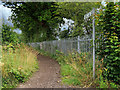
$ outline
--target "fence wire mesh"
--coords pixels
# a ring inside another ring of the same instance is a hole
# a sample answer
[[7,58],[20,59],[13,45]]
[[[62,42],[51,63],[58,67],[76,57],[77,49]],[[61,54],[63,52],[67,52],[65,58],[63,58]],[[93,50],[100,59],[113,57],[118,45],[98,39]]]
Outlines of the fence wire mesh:
[[48,52],[52,54],[56,54],[56,50],[57,50],[65,54],[66,55],[70,52],[77,51],[79,53],[84,53],[89,54],[89,59],[90,57],[92,61],[92,55],[93,57],[92,52],[93,52],[92,43],[92,35],[87,36],[89,35],[81,37],[80,36],[66,39],[57,40],[49,41],[39,42],[33,43],[29,43],[29,45],[31,45],[33,47],[40,47],[38,48]]

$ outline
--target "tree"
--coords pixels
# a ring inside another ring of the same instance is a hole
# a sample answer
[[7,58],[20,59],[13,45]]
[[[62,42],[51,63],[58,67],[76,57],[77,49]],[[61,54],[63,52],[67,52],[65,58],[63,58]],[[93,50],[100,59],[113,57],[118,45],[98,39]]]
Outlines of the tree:
[[[75,23],[74,22],[75,26],[73,30],[71,35],[73,36],[84,35],[84,31],[85,29],[87,33],[88,34],[92,33],[91,32],[90,26],[84,22],[84,15],[89,12],[93,9],[93,6],[95,8],[99,7],[99,3],[91,2],[61,2],[57,3],[59,7],[58,12],[61,16],[68,19],[72,19]],[[83,26],[81,25],[84,24]],[[89,21],[91,21],[90,19]],[[83,28],[84,26],[84,29]]]
[[24,36],[26,40],[26,42],[34,41],[37,42],[35,41],[40,41],[42,40],[41,38],[43,38],[44,41],[45,40],[52,40],[56,38],[55,34],[56,36],[55,28],[58,27],[59,20],[60,21],[63,19],[58,19],[56,18],[60,16],[56,14],[57,6],[54,2],[34,2],[36,3],[28,2],[15,2],[13,3],[7,3],[3,6],[7,6],[7,7],[12,9],[12,13],[13,12],[11,17],[12,21],[16,28],[20,28],[21,29]]
[[68,30],[65,30],[61,32],[60,33],[59,37],[62,38],[68,38],[69,37],[69,33]]
[[3,23],[2,28],[2,44],[6,44],[13,43],[13,45],[16,45],[19,41],[17,33],[12,31],[11,27]]

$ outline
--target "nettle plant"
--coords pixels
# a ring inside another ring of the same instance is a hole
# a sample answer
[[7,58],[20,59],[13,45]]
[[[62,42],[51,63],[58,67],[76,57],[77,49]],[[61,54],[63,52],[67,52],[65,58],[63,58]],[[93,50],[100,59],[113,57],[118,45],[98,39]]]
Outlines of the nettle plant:
[[109,80],[107,81],[112,81],[118,84],[120,84],[120,2],[114,4],[113,2],[109,2],[104,8],[105,9],[101,9],[99,14],[96,15],[96,20],[98,27],[97,33],[98,31],[99,33],[99,35],[97,35],[96,39],[99,39],[97,40],[100,44],[98,49],[97,47],[97,52],[99,59],[103,61],[103,76]]

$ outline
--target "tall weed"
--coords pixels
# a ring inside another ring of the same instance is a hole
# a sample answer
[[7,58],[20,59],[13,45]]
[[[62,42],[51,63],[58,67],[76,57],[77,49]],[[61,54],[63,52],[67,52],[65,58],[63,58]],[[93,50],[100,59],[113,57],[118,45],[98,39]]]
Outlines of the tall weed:
[[[85,87],[83,88],[90,87],[92,85],[93,81],[93,75],[92,77],[93,73],[92,60],[88,58],[88,53],[80,53],[80,54],[76,52],[72,53],[69,53],[64,59],[65,63],[66,64],[62,65],[61,70],[63,77],[63,82],[65,82],[72,85],[80,85],[80,87]],[[60,58],[63,59],[63,57]],[[67,74],[66,72],[67,70]],[[97,65],[96,66],[97,68]]]
[[119,88],[120,86],[115,84],[116,83],[110,82],[108,82],[107,79],[103,78],[102,74],[103,72],[102,73],[103,65],[103,60],[102,58],[99,62],[98,58],[96,58],[95,66],[96,70],[95,69],[96,74],[95,76],[95,80],[93,80],[93,63],[92,58],[90,58],[91,53],[88,52],[84,53],[79,53],[75,51],[71,52],[70,51],[67,55],[63,55],[65,54],[61,52],[57,50],[56,49],[56,54],[54,54],[54,55],[44,51],[45,50],[40,50],[40,54],[49,56],[57,61],[58,61],[58,62],[61,66],[62,83],[67,84],[72,85],[76,87],[76,86],[82,88]]
[[[2,69],[2,83],[3,81],[2,86],[4,88],[11,88],[17,86],[17,83],[22,82],[24,82],[31,74],[37,70],[38,66],[37,60],[37,56],[38,52],[27,46],[23,44],[19,45],[18,43],[17,49],[16,47],[14,51],[13,48],[9,48],[8,50],[2,50],[2,64],[3,62]],[[3,47],[4,49],[4,46]]]
[[74,51],[73,53],[69,52],[69,54],[65,56],[64,54],[60,53],[60,52],[56,54],[58,58],[57,59],[58,63],[59,61],[61,65],[61,72],[62,78],[62,82],[70,85],[73,85],[84,88],[116,88],[120,87],[120,86],[119,86],[112,82],[108,82],[106,78],[105,80],[102,75],[102,68],[103,70],[102,64],[102,60],[100,61],[98,61],[97,57],[96,60],[96,66],[95,64],[96,69],[96,71],[95,69],[96,75],[95,80],[93,80],[93,63],[92,58],[89,58],[89,53],[79,53]]

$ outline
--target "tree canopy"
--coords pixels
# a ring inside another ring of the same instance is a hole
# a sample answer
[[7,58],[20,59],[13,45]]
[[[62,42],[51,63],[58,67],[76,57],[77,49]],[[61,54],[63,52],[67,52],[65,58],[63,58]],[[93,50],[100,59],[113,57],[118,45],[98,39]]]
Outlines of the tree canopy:
[[55,39],[56,33],[54,30],[54,28],[56,28],[59,21],[60,23],[61,19],[57,19],[57,17],[58,17],[56,13],[57,5],[53,2],[38,2],[34,3],[30,2],[24,2],[20,3],[22,2],[17,3],[19,2],[9,3],[11,2],[5,4],[5,6],[8,6],[6,7],[11,8],[13,13],[12,14],[11,18],[13,23],[16,28],[20,28],[22,31],[25,37],[27,42],[32,41],[41,41],[42,39],[45,40]]
[[[86,30],[87,34],[90,34],[90,27],[89,29],[90,19],[89,21],[86,26],[86,23],[84,22],[85,20],[84,19],[84,15],[91,11],[93,8],[96,8],[100,6],[100,3],[92,2],[61,2],[57,3],[59,7],[58,12],[61,16],[68,19],[72,19],[75,23],[74,22],[75,26],[73,29],[73,32],[72,30],[71,36],[75,36],[84,34],[84,29],[85,30]],[[83,30],[83,25],[84,27],[84,28]]]
[[[16,28],[20,28],[21,29],[24,36],[26,42],[36,42],[48,40],[52,40],[56,39],[56,38],[58,34],[58,30],[60,24],[61,26],[61,23],[64,23],[63,18],[65,18],[70,19],[74,21],[75,26],[71,31],[69,27],[68,30],[69,31],[63,31],[67,33],[59,33],[62,34],[66,34],[64,35],[59,35],[63,37],[61,38],[67,38],[63,36],[69,35],[66,37],[73,36],[82,35],[84,32],[83,27],[84,18],[84,14],[85,14],[92,10],[93,7],[97,7],[98,6],[96,3],[86,2],[50,2],[16,2],[12,3],[8,2],[3,5],[9,8],[11,8],[12,12],[13,12],[11,18],[13,23]],[[90,30],[87,25],[84,25],[84,27],[86,27],[86,30],[89,35],[90,31]]]

